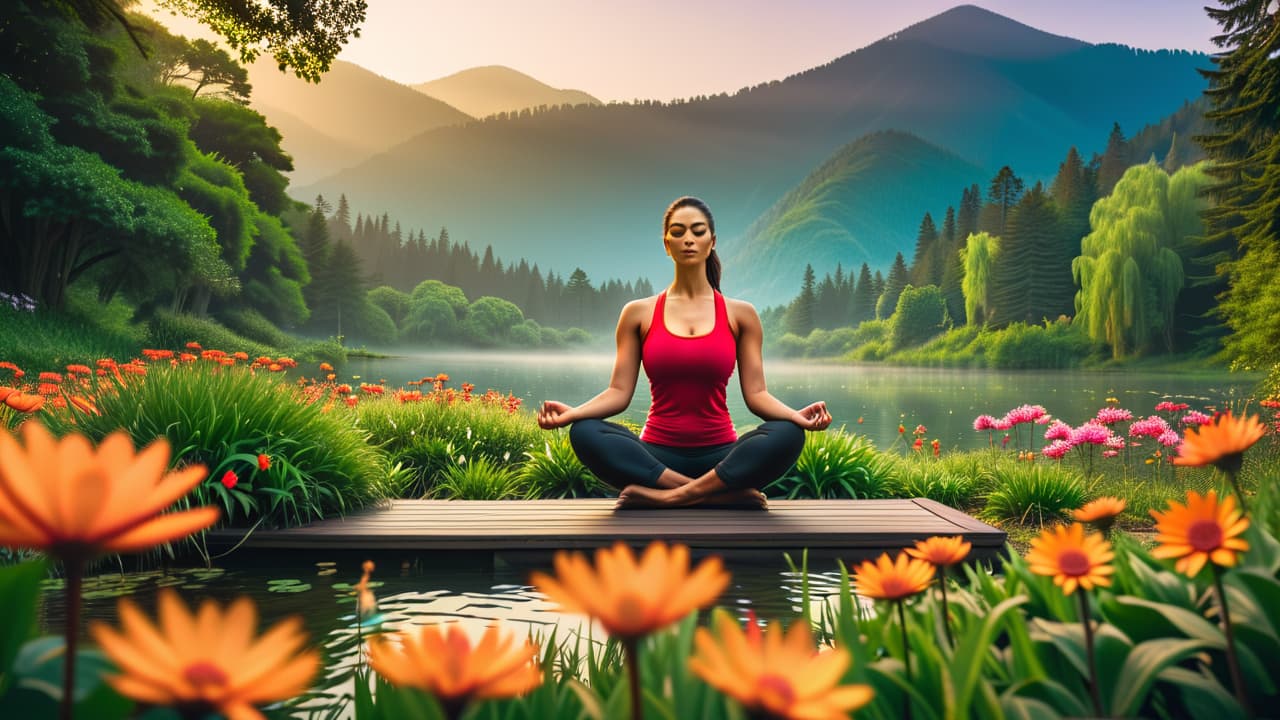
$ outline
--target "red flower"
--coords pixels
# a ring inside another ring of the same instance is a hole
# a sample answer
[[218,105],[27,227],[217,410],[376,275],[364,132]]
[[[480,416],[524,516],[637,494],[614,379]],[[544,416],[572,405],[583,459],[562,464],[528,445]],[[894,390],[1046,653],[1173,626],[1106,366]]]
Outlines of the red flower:
[[91,369],[86,366],[81,364],[66,365],[67,372],[72,375],[79,374],[87,375],[91,373]]
[[904,425],[900,423],[900,424],[898,428],[898,432],[901,434],[905,434],[906,430],[905,426]]
[[41,383],[51,383],[56,384],[60,383],[64,380],[60,374],[52,372],[41,372],[38,378]]
[[857,419],[857,424],[863,424],[864,420],[865,419],[861,416],[860,415]]
[[940,455],[940,441],[937,439],[933,439],[931,443],[933,454],[936,457]]
[[923,438],[917,437],[913,443],[913,450],[918,451],[922,450],[923,444]]
[[193,341],[188,343],[184,346],[188,349],[197,350],[203,349],[200,343]]
[[228,489],[233,489],[238,483],[238,477],[233,470],[229,470],[221,477],[221,483]]
[[269,456],[265,454],[259,454],[257,459],[259,470],[266,471],[270,468],[271,460]]
[[927,428],[922,424],[918,424],[913,433],[913,434],[918,435],[922,435],[927,434]]

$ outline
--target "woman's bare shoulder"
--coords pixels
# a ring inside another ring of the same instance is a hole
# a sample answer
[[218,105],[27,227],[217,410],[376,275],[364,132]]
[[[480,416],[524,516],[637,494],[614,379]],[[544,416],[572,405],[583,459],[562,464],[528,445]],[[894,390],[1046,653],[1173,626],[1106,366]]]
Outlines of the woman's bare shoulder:
[[623,307],[620,314],[620,323],[642,325],[648,322],[654,311],[658,295],[628,301]]
[[730,298],[726,296],[725,299],[726,307],[731,317],[738,319],[744,319],[749,320],[753,318],[758,318],[758,314],[753,304],[747,301],[738,299]]

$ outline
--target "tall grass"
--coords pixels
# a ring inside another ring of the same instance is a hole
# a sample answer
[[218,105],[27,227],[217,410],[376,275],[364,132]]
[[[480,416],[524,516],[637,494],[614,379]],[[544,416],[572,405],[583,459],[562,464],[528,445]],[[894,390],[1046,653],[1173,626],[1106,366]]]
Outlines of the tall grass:
[[69,290],[66,310],[58,312],[40,308],[32,312],[19,311],[5,303],[0,303],[0,359],[16,363],[32,374],[46,370],[60,371],[68,364],[89,362],[100,357],[127,358],[137,355],[145,340],[145,328],[131,324],[132,308],[119,299],[106,304],[98,303],[95,293],[76,287]]
[[527,458],[520,471],[529,498],[571,498],[605,496],[612,491],[582,464],[572,447],[567,433],[558,431],[548,435],[542,452],[534,451],[525,453]]
[[890,496],[890,485],[896,470],[896,461],[890,456],[878,453],[871,441],[862,436],[847,433],[842,430],[806,434],[805,444],[793,468],[783,476],[766,487],[765,492],[772,495],[781,495],[787,498],[881,498]]
[[244,351],[252,357],[288,355],[299,361],[340,363],[345,361],[346,355],[342,347],[333,341],[314,341],[295,339],[278,330],[273,333],[261,326],[266,320],[252,324],[256,336],[276,341],[271,343],[260,342],[238,334],[212,319],[158,311],[148,324],[147,341],[154,348],[179,348],[190,342],[197,342],[206,348],[216,348],[227,352]]
[[[96,441],[121,428],[130,433],[136,445],[146,444],[158,437],[166,437],[172,446],[174,465],[201,463],[210,468],[210,475],[186,500],[190,505],[217,504],[224,508],[227,523],[241,527],[260,522],[265,527],[284,527],[341,514],[388,496],[400,473],[385,453],[372,446],[350,413],[323,412],[321,405],[304,403],[295,388],[276,375],[203,363],[175,367],[153,366],[145,378],[129,377],[123,385],[111,379],[100,379],[94,393],[99,415],[80,412],[45,413],[47,424],[60,434],[78,430]],[[266,455],[270,464],[266,471],[258,467],[258,455]],[[227,488],[222,481],[228,470],[236,476]]]
[[515,469],[481,455],[472,457],[460,456],[459,462],[447,466],[432,487],[431,497],[460,500],[502,500],[522,498],[526,493],[525,485],[520,475]]
[[985,506],[979,515],[983,518],[1002,523],[1040,524],[1068,518],[1071,511],[1081,506],[1086,498],[1084,480],[1076,473],[1058,466],[1022,462],[993,470],[996,487],[987,497]]

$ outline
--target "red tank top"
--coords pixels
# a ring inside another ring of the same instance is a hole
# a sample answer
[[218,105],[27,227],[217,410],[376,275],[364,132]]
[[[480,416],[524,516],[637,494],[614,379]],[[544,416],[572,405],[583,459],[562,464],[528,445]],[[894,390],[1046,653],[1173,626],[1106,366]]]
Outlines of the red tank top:
[[730,328],[724,297],[715,291],[715,322],[710,334],[691,337],[673,335],[667,330],[664,319],[665,291],[657,297],[649,330],[642,344],[642,362],[650,385],[652,401],[641,436],[644,441],[662,445],[690,447],[735,442],[737,437],[727,409],[726,386],[736,364],[736,340]]

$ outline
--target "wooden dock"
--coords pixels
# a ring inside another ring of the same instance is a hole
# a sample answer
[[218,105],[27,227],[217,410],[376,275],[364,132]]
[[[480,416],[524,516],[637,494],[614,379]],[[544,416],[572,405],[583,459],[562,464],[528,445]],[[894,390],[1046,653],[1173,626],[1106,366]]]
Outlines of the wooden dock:
[[932,535],[964,535],[973,545],[974,557],[992,557],[1003,548],[1007,533],[929,499],[843,500],[770,500],[768,511],[710,508],[613,510],[614,499],[599,499],[508,501],[399,500],[345,517],[282,530],[257,530],[246,538],[240,529],[215,530],[207,535],[210,548],[267,549],[350,551],[410,550],[487,552],[502,556],[549,555],[553,550],[597,548],[621,540],[639,546],[656,539],[686,544],[698,555],[714,553],[740,558],[758,557],[778,558],[784,551],[795,555],[804,548],[817,557],[863,558],[897,550]]

